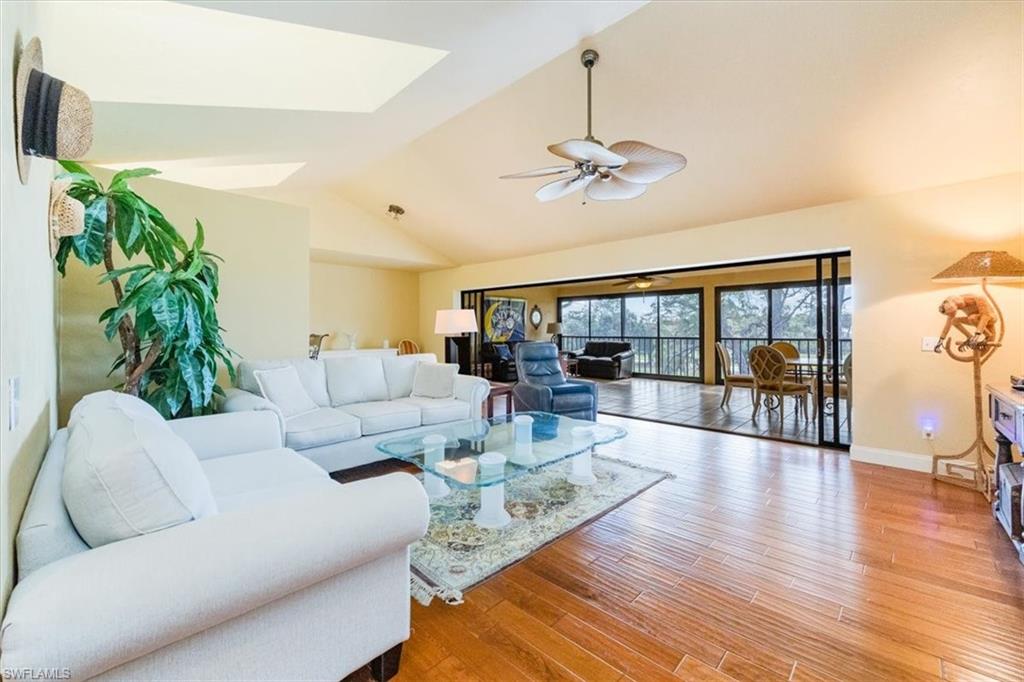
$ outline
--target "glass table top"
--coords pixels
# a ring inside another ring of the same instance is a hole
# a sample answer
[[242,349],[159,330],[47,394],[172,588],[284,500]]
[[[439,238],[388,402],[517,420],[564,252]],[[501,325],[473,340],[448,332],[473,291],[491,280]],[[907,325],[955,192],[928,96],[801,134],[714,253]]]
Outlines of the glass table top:
[[[426,427],[415,434],[383,440],[375,446],[381,452],[389,456],[415,465],[427,472],[434,473],[451,486],[461,488],[479,488],[499,484],[586,452],[593,446],[605,444],[626,437],[627,431],[622,427],[598,423],[542,412],[520,412],[487,419],[472,419]],[[512,419],[523,416],[532,417],[531,438],[516,442],[516,425]],[[492,462],[490,453],[499,453],[505,457],[505,462]]]

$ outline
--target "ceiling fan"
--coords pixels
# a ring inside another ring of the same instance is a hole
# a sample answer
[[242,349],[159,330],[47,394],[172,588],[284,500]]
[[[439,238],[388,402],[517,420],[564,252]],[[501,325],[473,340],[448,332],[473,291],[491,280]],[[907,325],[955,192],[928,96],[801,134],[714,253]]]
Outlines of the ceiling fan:
[[631,199],[641,196],[649,185],[685,168],[687,162],[685,156],[634,140],[624,140],[605,147],[603,143],[593,137],[591,127],[591,72],[599,57],[595,50],[587,49],[581,54],[581,61],[587,72],[587,136],[582,139],[571,139],[547,147],[554,155],[573,161],[572,165],[561,165],[501,176],[500,179],[516,179],[559,175],[563,177],[543,185],[536,193],[536,197],[543,202],[561,198],[584,188],[587,198],[597,200],[616,200]]
[[627,277],[624,281],[615,283],[611,286],[624,286],[628,289],[634,289],[645,290],[654,286],[658,286],[670,283],[672,281],[670,278],[662,276],[653,276],[639,275],[641,276]]

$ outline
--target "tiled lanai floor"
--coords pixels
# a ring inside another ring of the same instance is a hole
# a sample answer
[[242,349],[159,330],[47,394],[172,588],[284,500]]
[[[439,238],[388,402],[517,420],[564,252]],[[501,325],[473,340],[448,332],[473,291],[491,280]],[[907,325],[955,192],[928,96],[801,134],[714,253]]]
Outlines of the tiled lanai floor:
[[[710,385],[635,377],[630,379],[611,381],[599,381],[599,411],[608,414],[647,419],[676,424],[701,427],[744,434],[766,436],[813,444],[818,442],[817,421],[797,413],[794,399],[787,398],[784,422],[779,417],[778,410],[761,409],[756,419],[752,417],[752,406],[750,390],[734,388],[729,405],[720,407],[724,386]],[[840,401],[840,442],[848,444],[850,440],[849,425],[846,420],[845,401]],[[826,422],[826,434],[830,433],[833,421],[829,415]],[[813,397],[809,408],[813,414]]]

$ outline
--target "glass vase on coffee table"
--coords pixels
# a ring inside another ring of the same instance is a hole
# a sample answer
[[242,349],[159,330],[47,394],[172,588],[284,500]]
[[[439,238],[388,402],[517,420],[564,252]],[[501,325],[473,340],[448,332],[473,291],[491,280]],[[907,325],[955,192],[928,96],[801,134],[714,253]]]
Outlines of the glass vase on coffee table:
[[482,507],[473,520],[482,528],[499,528],[509,524],[511,519],[505,507],[505,483],[560,462],[572,459],[572,467],[566,479],[575,485],[592,485],[596,480],[592,472],[591,457],[594,447],[623,438],[627,433],[623,427],[586,421],[543,412],[528,412],[485,419],[471,419],[421,428],[417,433],[384,440],[377,444],[377,450],[389,456],[415,465],[424,471],[424,486],[431,500],[447,495],[451,488],[480,490]]

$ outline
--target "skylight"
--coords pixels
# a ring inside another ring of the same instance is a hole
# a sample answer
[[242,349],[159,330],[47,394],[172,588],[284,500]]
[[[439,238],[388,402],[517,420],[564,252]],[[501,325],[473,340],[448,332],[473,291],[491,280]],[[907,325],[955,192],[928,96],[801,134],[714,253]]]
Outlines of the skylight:
[[444,50],[165,1],[135,2],[101,2],[91,1],[39,3],[45,29],[44,60],[49,70],[86,91],[94,101],[109,102],[372,113],[448,54]]
[[306,162],[246,164],[218,165],[203,165],[203,160],[174,160],[172,161],[145,161],[118,163],[96,164],[101,167],[114,170],[121,170],[147,167],[160,170],[161,174],[155,177],[160,179],[217,190],[226,190],[276,186],[304,166]]

